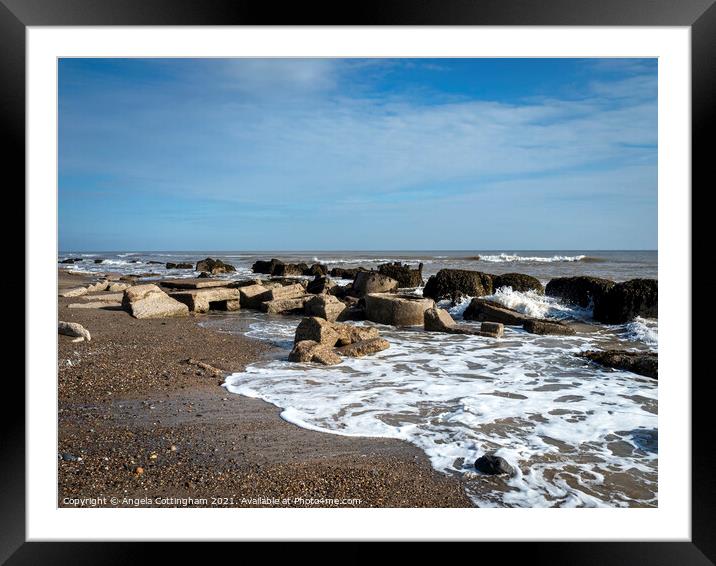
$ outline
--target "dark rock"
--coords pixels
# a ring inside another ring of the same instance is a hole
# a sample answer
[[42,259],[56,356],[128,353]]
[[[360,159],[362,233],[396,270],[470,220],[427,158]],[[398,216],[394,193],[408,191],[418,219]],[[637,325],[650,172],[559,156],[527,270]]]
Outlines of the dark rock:
[[195,271],[203,271],[212,274],[235,272],[236,270],[234,266],[217,259],[207,258],[196,263]]
[[309,268],[308,265],[304,263],[295,264],[287,263],[280,263],[275,265],[272,275],[275,276],[285,277],[288,276],[301,276],[310,269]]
[[647,318],[658,318],[658,282],[654,279],[635,279],[614,285],[595,299],[593,317],[600,322],[611,324],[620,324],[630,321],[636,316]]
[[618,350],[607,350],[605,351],[588,351],[577,354],[579,356],[590,360],[603,366],[613,368],[620,369],[628,371],[651,378],[658,379],[658,354],[653,352],[637,352]]
[[146,262],[149,264],[155,264],[160,265],[164,262],[153,260]]
[[549,281],[545,289],[545,295],[558,298],[564,302],[580,306],[586,308],[596,301],[614,285],[613,281],[601,278],[584,276],[566,277],[556,278]]
[[317,275],[313,281],[309,282],[306,288],[307,292],[313,294],[321,294],[328,293],[334,286],[335,288],[335,283],[325,276]]
[[198,278],[210,278],[210,275],[206,272],[202,271],[198,276]]
[[362,267],[356,268],[333,268],[330,272],[330,276],[337,278],[344,279],[354,279],[358,273],[368,271],[368,270]]
[[60,263],[65,264],[73,264],[78,262],[82,262],[84,260],[81,258],[65,258],[67,259],[63,259]]
[[194,267],[195,266],[191,263],[185,262],[176,263],[168,262],[164,265],[166,269],[193,269]]
[[319,263],[315,263],[308,268],[303,274],[305,275],[318,277],[319,276],[324,276],[328,275],[328,270],[327,266]]
[[337,320],[341,322],[346,321],[361,321],[366,320],[366,314],[365,305],[349,305],[346,309],[342,311]]
[[517,273],[507,273],[509,274],[496,275],[492,275],[493,287],[494,292],[503,287],[511,287],[513,291],[524,292],[532,290],[540,294],[544,294],[544,288],[540,281],[536,278],[528,275]]
[[522,325],[531,318],[524,314],[491,301],[481,298],[474,298],[463,314],[464,320],[470,320],[496,322],[508,325]]
[[256,273],[272,275],[279,264],[280,265],[284,263],[277,259],[273,258],[268,261],[263,260],[259,260],[254,263],[252,267],[252,272]]
[[78,461],[80,458],[69,453],[64,453],[59,457],[64,461],[70,461],[75,462],[73,461]]
[[575,335],[575,330],[564,323],[559,321],[543,319],[531,319],[524,322],[523,327],[528,333],[543,335]]
[[461,297],[468,296],[477,297],[493,293],[492,276],[486,273],[476,271],[452,269],[441,269],[437,274],[430,277],[427,282],[423,291],[423,295],[436,301],[449,299],[455,304]]
[[400,262],[383,264],[378,267],[378,272],[398,281],[399,288],[415,288],[423,285],[422,273],[423,265],[421,262],[417,269],[412,269],[408,264],[404,265]]
[[357,274],[351,289],[354,296],[361,297],[371,293],[384,293],[397,291],[398,287],[398,282],[394,279],[377,272],[372,271],[370,272],[361,272]]
[[104,259],[94,259],[94,263],[96,264],[100,264],[103,263]]
[[502,323],[492,322],[482,322],[480,326],[480,330],[482,335],[497,338],[501,338],[504,334],[504,326]]
[[492,453],[488,453],[477,459],[475,463],[475,468],[482,473],[492,475],[498,475],[505,474],[512,475],[515,473],[515,469],[502,457],[496,456]]

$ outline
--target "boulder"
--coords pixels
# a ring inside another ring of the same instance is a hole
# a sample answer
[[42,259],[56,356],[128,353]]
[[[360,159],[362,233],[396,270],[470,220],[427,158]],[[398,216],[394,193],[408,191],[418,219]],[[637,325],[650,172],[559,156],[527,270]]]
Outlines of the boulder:
[[304,295],[304,296],[289,298],[283,298],[262,302],[260,307],[261,311],[270,314],[300,314],[304,312],[306,302],[313,297],[310,295]]
[[398,282],[394,279],[376,272],[359,272],[356,276],[351,289],[352,294],[358,297],[362,297],[370,293],[384,293],[397,291],[398,287]]
[[562,322],[554,320],[540,319],[531,319],[524,322],[523,327],[528,333],[543,335],[575,335],[575,330],[574,329]]
[[206,313],[212,310],[236,310],[240,300],[240,296],[239,289],[224,287],[209,287],[211,288],[193,289],[171,293],[171,297],[184,304],[188,307],[191,312],[202,313]]
[[[489,325],[493,323],[483,323],[479,330],[463,324],[457,324],[448,312],[442,309],[434,308],[430,308],[424,312],[424,327],[426,331],[456,334],[462,334],[497,338],[502,336],[503,330],[499,330],[494,327],[489,327],[482,328],[487,324]],[[501,324],[495,326],[503,328]]]
[[563,302],[576,305],[585,308],[596,302],[599,297],[610,289],[614,284],[614,282],[606,279],[586,276],[578,276],[576,277],[566,277],[556,278],[549,281],[545,289],[545,295],[560,299]]
[[268,289],[261,297],[261,302],[274,301],[280,299],[288,299],[301,297],[305,295],[306,291],[302,284],[297,283],[285,286],[280,286]]
[[239,288],[240,304],[242,308],[253,309],[257,309],[261,307],[262,298],[269,289],[263,285],[254,284],[242,287]]
[[328,270],[327,266],[319,263],[315,263],[310,266],[304,273],[304,275],[319,277],[324,277],[328,274]]
[[397,280],[399,288],[415,288],[423,285],[422,271],[423,267],[422,263],[419,264],[417,269],[413,269],[407,264],[404,265],[400,262],[378,265],[378,272],[391,278]]
[[627,322],[638,316],[646,318],[658,318],[658,282],[654,279],[634,279],[621,283],[615,284],[595,299],[593,315],[594,319],[600,322],[610,324],[619,324]]
[[307,362],[313,362],[325,365],[335,365],[341,363],[341,358],[333,351],[331,347],[309,340],[304,340],[296,343],[289,355],[289,361],[306,363]]
[[95,259],[93,260],[95,264],[99,264],[103,263],[104,259]]
[[376,328],[368,327],[360,327],[351,325],[332,322],[316,317],[306,317],[300,322],[296,330],[295,337],[295,343],[305,340],[309,340],[332,347],[337,345],[341,346],[350,344],[361,341],[373,339],[379,337],[379,333]]
[[211,277],[211,275],[206,272],[202,271],[197,277],[199,279],[206,279]]
[[434,307],[434,300],[414,295],[396,295],[387,293],[366,294],[365,300],[367,320],[383,324],[398,326],[422,326],[424,322],[424,314],[426,310]]
[[487,336],[495,338],[501,338],[504,334],[504,326],[502,323],[494,322],[482,322],[480,326],[480,331],[483,336]]
[[68,289],[59,293],[59,296],[64,297],[76,297],[84,295],[88,292],[86,287],[77,287],[75,288]]
[[366,320],[365,306],[357,305],[349,305],[346,309],[342,311],[337,320],[341,322],[348,321],[362,321]]
[[305,314],[308,316],[320,317],[332,322],[338,319],[347,306],[334,296],[330,295],[323,295],[310,298],[305,304]]
[[515,310],[503,306],[494,302],[481,298],[474,298],[464,312],[462,317],[466,320],[471,320],[493,322],[498,322],[507,325],[523,325],[530,317]]
[[432,307],[428,309],[424,312],[424,327],[426,331],[441,332],[451,332],[456,326],[456,324],[452,317],[446,310]]
[[297,264],[285,263],[281,263],[277,264],[271,274],[274,276],[286,277],[287,276],[301,276],[310,269],[309,268],[308,265],[304,263]]
[[517,273],[506,273],[508,274],[492,275],[493,291],[496,291],[503,287],[511,287],[513,291],[523,292],[534,291],[540,294],[544,294],[544,288],[540,281],[536,278],[528,275]]
[[186,262],[172,263],[174,262],[167,262],[165,265],[165,269],[192,269],[194,268],[194,264]]
[[658,379],[658,354],[654,352],[639,352],[619,350],[612,350],[602,351],[588,351],[577,354],[579,356],[590,360],[603,366],[628,371],[651,378]]
[[88,330],[78,323],[72,322],[58,321],[58,333],[64,335],[71,336],[77,338],[76,342],[81,340],[91,341],[91,336]]
[[475,463],[475,467],[479,472],[490,475],[499,475],[503,474],[514,475],[515,470],[504,458],[494,455],[494,453],[488,453],[477,459]]
[[382,338],[374,338],[372,339],[358,341],[348,345],[339,347],[335,351],[339,354],[348,357],[360,357],[382,351],[387,349],[391,346],[388,341]]
[[189,310],[187,306],[171,297],[154,284],[144,284],[133,286],[124,291],[122,306],[134,317],[139,319],[150,318],[156,318],[178,316],[184,316],[188,314]]
[[492,294],[493,290],[491,275],[482,272],[456,269],[441,269],[437,274],[430,277],[423,290],[423,295],[436,301],[448,299],[455,303],[461,298],[467,296],[477,297]]
[[195,271],[203,271],[212,274],[235,272],[236,270],[234,266],[217,259],[217,260],[216,260],[209,257],[196,263]]
[[317,294],[329,293],[331,289],[337,285],[333,281],[325,276],[317,275],[314,280],[308,283],[306,290],[308,293]]
[[282,265],[283,262],[275,258],[268,261],[263,260],[259,260],[254,263],[252,267],[252,272],[256,273],[272,275],[276,269],[278,265]]

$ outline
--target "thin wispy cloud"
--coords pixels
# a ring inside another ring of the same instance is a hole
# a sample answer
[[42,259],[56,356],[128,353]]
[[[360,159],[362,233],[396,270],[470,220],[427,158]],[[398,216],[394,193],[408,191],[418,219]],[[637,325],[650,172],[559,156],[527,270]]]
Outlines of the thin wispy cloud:
[[[344,227],[320,248],[394,248],[396,244],[362,235],[360,241],[350,235],[351,211],[382,218],[392,209],[395,227],[414,248],[498,248],[529,234],[522,247],[567,247],[575,236],[565,234],[559,246],[554,232],[540,236],[534,228],[541,203],[564,209],[565,215],[553,215],[553,227],[573,225],[566,215],[579,203],[588,202],[595,213],[610,211],[602,221],[625,238],[622,244],[587,222],[579,237],[587,247],[656,247],[656,175],[657,119],[656,64],[648,61],[570,61],[566,67],[540,60],[492,60],[433,60],[231,59],[116,63],[69,61],[60,64],[60,246],[95,247],[83,239],[82,226],[96,221],[120,228],[131,225],[136,232],[118,241],[114,248],[193,248],[191,236],[177,228],[184,222],[193,229],[218,230],[211,218],[237,219],[233,229],[222,228],[213,248],[254,249],[315,248],[326,224]],[[468,237],[454,226],[475,216],[469,207],[516,207],[531,199],[533,216],[483,214],[480,235]],[[439,240],[417,223],[427,209],[440,216]],[[106,207],[88,196],[107,191]],[[135,203],[130,220],[124,201]]]

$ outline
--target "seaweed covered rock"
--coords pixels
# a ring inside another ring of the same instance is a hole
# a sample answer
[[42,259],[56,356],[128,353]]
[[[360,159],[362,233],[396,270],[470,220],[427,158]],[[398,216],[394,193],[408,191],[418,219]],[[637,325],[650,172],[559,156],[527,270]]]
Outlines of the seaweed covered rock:
[[536,278],[528,275],[517,273],[509,273],[505,274],[492,276],[493,286],[493,291],[505,287],[511,287],[513,291],[523,292],[534,291],[540,294],[544,294],[544,288],[540,281]]
[[604,351],[590,351],[582,352],[577,355],[599,364],[603,366],[628,371],[651,378],[658,379],[658,354],[654,352],[639,352],[619,350],[612,349]]
[[476,271],[453,269],[441,269],[437,274],[430,277],[427,282],[423,291],[423,295],[437,301],[449,299],[455,303],[462,297],[467,296],[477,297],[492,294],[493,290],[492,275]]
[[545,294],[559,299],[566,303],[573,304],[584,308],[588,307],[592,303],[596,304],[597,300],[611,288],[616,284],[612,281],[601,278],[585,276],[578,276],[576,277],[562,277],[553,279],[549,281],[545,289]]
[[611,324],[619,324],[627,322],[638,316],[646,318],[658,318],[658,282],[654,279],[634,279],[611,286],[607,291],[596,298],[594,304],[593,318],[601,322]]
[[200,271],[212,274],[235,272],[236,270],[234,266],[217,259],[216,260],[209,257],[196,263],[195,271]]
[[422,263],[419,264],[417,269],[413,269],[409,265],[398,262],[379,265],[378,272],[391,278],[397,281],[399,288],[415,288],[423,285],[422,271],[423,267]]
[[492,453],[488,453],[477,459],[475,463],[475,467],[479,472],[490,475],[500,475],[504,474],[511,475],[515,474],[515,469],[503,458]]

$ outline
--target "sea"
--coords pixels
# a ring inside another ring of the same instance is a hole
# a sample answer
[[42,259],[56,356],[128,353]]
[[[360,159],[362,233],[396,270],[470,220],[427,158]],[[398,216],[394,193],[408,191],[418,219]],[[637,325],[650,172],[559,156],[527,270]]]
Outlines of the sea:
[[[300,317],[263,314],[255,311],[212,313],[201,318],[199,324],[222,332],[239,333],[274,344],[277,352],[228,377],[223,386],[232,393],[264,400],[281,408],[281,418],[300,427],[338,435],[403,439],[424,451],[435,470],[461,478],[476,507],[656,507],[658,503],[658,381],[624,371],[600,367],[574,355],[585,350],[613,348],[656,352],[658,347],[658,320],[638,317],[622,325],[603,325],[593,321],[590,308],[573,307],[534,292],[521,293],[502,287],[490,298],[529,315],[581,321],[578,334],[571,336],[542,336],[529,334],[519,327],[506,327],[503,339],[424,332],[421,328],[395,328],[363,321],[357,324],[376,326],[392,346],[381,353],[328,367],[286,361]],[[550,250],[473,250],[447,251],[215,252],[60,252],[58,261],[70,257],[82,260],[58,266],[77,272],[139,274],[151,279],[197,276],[193,270],[166,270],[165,262],[194,262],[210,256],[235,265],[237,272],[222,276],[230,280],[256,278],[250,269],[255,260],[276,258],[290,263],[322,263],[330,267],[374,267],[387,262],[422,263],[424,280],[442,268],[470,269],[496,274],[516,272],[536,276],[544,284],[556,277],[587,275],[622,281],[634,278],[658,278],[657,251]],[[487,476],[475,471],[474,460],[491,451],[504,458],[517,470],[514,476]],[[442,303],[459,323],[470,298],[458,304]],[[422,287],[407,291],[422,295]]]

